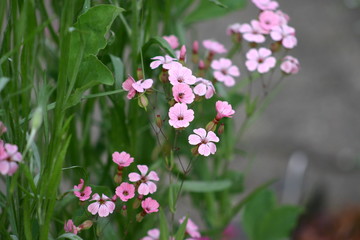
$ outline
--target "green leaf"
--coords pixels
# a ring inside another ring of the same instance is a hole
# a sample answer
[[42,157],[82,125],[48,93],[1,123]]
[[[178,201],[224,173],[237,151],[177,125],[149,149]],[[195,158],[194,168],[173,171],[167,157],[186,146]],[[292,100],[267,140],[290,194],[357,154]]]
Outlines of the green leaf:
[[166,217],[161,207],[160,210],[160,215],[159,213],[160,221],[160,240],[168,240],[169,238],[169,231]]
[[232,183],[232,187],[231,185],[230,192],[233,193],[239,193],[243,192],[244,188],[244,177],[243,173],[242,173],[235,171],[230,171],[226,172],[226,178],[228,178]]
[[227,189],[231,187],[231,181],[227,180],[204,181],[194,181],[190,180],[188,181],[184,181],[182,188],[185,191],[202,193],[211,192],[221,191]]
[[11,79],[4,77],[0,77],[0,92],[1,92],[9,81]]
[[56,239],[63,239],[78,240],[82,240],[82,238],[72,233],[65,233],[61,235]]
[[110,54],[110,58],[114,69],[115,81],[115,88],[121,88],[121,84],[123,83],[124,79],[124,65],[121,59],[120,58]]
[[235,11],[245,7],[247,1],[243,0],[201,0],[197,7],[185,18],[185,24],[191,24],[196,22],[201,21],[212,19],[214,18],[223,16],[233,11]]
[[284,206],[282,207],[276,208],[269,211],[264,217],[261,223],[258,222],[259,225],[255,240],[261,240],[265,239],[270,240],[281,240],[287,238],[291,233],[291,232],[297,223],[299,215],[301,214],[302,210],[301,208],[294,206]]
[[166,40],[165,40],[161,37],[152,37],[148,42],[143,45],[142,50],[144,52],[146,52],[150,46],[154,44],[158,45],[168,54],[172,57],[176,57],[175,53]]
[[185,235],[187,222],[188,222],[188,218],[187,216],[179,227],[178,231],[177,231],[175,236],[175,240],[183,240]]

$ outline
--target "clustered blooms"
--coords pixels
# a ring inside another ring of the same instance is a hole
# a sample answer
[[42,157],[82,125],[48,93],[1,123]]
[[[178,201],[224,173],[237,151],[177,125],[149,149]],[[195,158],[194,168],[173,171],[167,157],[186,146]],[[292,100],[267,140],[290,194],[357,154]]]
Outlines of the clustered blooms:
[[[0,172],[2,175],[6,175],[11,176],[16,172],[19,166],[19,163],[22,162],[22,154],[18,151],[18,147],[19,146],[7,143],[0,139]],[[0,137],[2,136],[1,135],[7,132],[7,129],[5,125],[0,120]]]

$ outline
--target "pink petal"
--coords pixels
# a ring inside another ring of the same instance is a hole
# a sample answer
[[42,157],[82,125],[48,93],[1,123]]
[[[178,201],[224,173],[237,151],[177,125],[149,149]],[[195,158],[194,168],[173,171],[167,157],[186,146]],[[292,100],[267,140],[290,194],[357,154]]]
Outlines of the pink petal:
[[257,60],[259,57],[258,51],[255,49],[251,49],[247,52],[246,56],[248,60]]
[[148,195],[149,193],[149,188],[147,184],[145,183],[141,183],[138,189],[138,193],[142,195]]
[[210,149],[206,144],[202,144],[200,145],[198,150],[199,154],[206,156],[209,156],[210,154]]
[[109,215],[109,210],[105,204],[101,204],[101,205],[98,210],[98,213],[99,217],[105,217]]
[[211,154],[215,154],[215,153],[217,149],[215,144],[211,142],[209,142],[208,144],[207,142],[208,148],[209,146],[210,152]]
[[245,63],[248,70],[251,71],[255,71],[258,65],[258,62],[253,60],[247,60],[249,61],[245,61],[247,62]]
[[137,167],[141,173],[142,176],[145,176],[148,171],[148,167],[145,165],[137,165]]
[[210,141],[215,142],[219,142],[219,139],[213,131],[209,131],[206,138]]
[[4,175],[6,175],[8,172],[10,168],[9,163],[5,160],[1,161],[0,162],[0,173]]
[[136,182],[140,180],[141,178],[141,176],[137,173],[133,173],[135,172],[131,173],[128,175],[129,179],[129,181],[134,182]]
[[95,203],[90,204],[87,209],[88,211],[94,215],[97,214],[97,213],[99,209],[100,204],[97,202],[93,202]]
[[234,78],[230,76],[226,76],[224,79],[224,82],[225,86],[230,87],[234,86],[235,84],[235,80]]
[[9,168],[8,175],[11,176],[15,173],[18,168],[18,164],[14,162],[10,162],[9,164]]
[[100,198],[99,194],[95,193],[92,197],[91,201],[97,200],[96,201],[100,200]]
[[260,64],[259,64],[257,69],[259,73],[264,73],[268,72],[270,68],[267,64],[263,63],[262,63]]
[[157,188],[156,184],[150,181],[148,183],[147,181],[148,188],[150,193],[153,194],[155,191],[156,193]]
[[152,87],[153,83],[153,80],[151,79],[147,79],[143,81],[141,85],[144,89],[148,89]]
[[206,93],[207,88],[205,84],[201,83],[197,85],[196,85],[193,90],[194,93],[199,96],[204,96]]
[[150,63],[150,67],[151,69],[155,69],[159,67],[162,63],[161,61],[154,61]]
[[159,181],[159,178],[156,172],[155,171],[151,171],[147,176],[147,179],[150,180],[155,181]]
[[189,144],[193,145],[197,145],[197,144],[201,143],[202,139],[200,138],[201,137],[195,134],[190,134],[188,138]]
[[198,135],[203,139],[206,137],[206,130],[202,128],[197,128],[199,129],[195,129],[192,131]]
[[270,56],[272,53],[269,49],[265,48],[260,48],[259,51],[259,56],[264,58]]
[[110,201],[107,201],[103,204],[109,209],[107,210],[111,213],[113,213],[114,209],[115,209],[115,205],[114,202]]

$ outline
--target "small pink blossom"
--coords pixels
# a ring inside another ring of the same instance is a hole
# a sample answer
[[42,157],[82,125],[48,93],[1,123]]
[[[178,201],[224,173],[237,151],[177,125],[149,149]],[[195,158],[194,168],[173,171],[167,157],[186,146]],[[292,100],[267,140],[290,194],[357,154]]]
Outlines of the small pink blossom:
[[276,59],[270,55],[272,54],[270,50],[266,48],[260,48],[259,50],[255,49],[251,49],[247,52],[246,57],[247,57],[246,66],[249,71],[253,71],[257,70],[260,73],[265,73],[267,72],[276,65]]
[[152,79],[148,79],[144,80],[142,79],[138,81],[136,81],[136,82],[132,84],[132,86],[138,93],[142,93],[146,91],[146,90],[151,88],[153,84],[153,80]]
[[235,24],[230,24],[232,25],[228,26],[226,33],[227,31],[227,35],[237,34],[241,33],[241,29],[240,31],[242,25],[239,23],[233,23]]
[[174,99],[176,102],[189,104],[193,102],[195,97],[195,96],[191,88],[187,84],[183,83],[178,83],[180,84],[175,85],[172,87],[172,91]]
[[102,193],[102,197],[99,196],[97,193],[93,195],[91,201],[96,201],[89,205],[87,209],[90,213],[94,215],[98,214],[100,218],[101,217],[106,217],[113,212],[115,208],[115,204],[114,203],[110,198],[103,194]]
[[216,41],[212,40],[204,40],[202,43],[205,48],[212,54],[219,54],[226,53],[227,51],[227,49],[223,45]]
[[0,135],[2,135],[2,134],[7,132],[7,128],[6,127],[2,121],[0,121]]
[[121,200],[125,202],[131,199],[135,196],[135,188],[133,184],[128,184],[130,183],[122,182],[121,185],[116,188],[116,194]]
[[90,186],[88,186],[84,187],[84,180],[82,179],[80,179],[80,183],[79,184],[74,186],[74,195],[79,198],[80,201],[85,201],[89,199],[92,192],[92,190]]
[[267,0],[252,0],[252,1],[256,6],[257,7],[261,10],[275,10],[279,5],[277,1]]
[[280,19],[279,14],[278,16],[275,12],[266,10],[266,11],[261,12],[259,16],[259,20],[261,28],[267,33],[271,33],[270,32],[275,26],[279,26],[281,22]]
[[163,40],[164,38],[169,44],[172,49],[175,49],[179,47],[179,42],[177,37],[173,35],[168,35],[170,36],[163,36]]
[[125,91],[128,91],[127,97],[128,99],[132,99],[135,95],[136,94],[136,90],[133,88],[132,84],[135,83],[135,79],[134,81],[133,77],[130,76],[123,82],[122,87]]
[[141,205],[144,211],[148,214],[155,212],[158,212],[159,204],[158,202],[150,197],[147,198],[141,202]]
[[123,151],[121,153],[117,152],[115,152],[112,154],[112,158],[113,162],[117,164],[120,167],[128,167],[134,160],[135,159],[131,157],[130,154],[127,153]]
[[0,173],[4,175],[8,175],[11,176],[17,171],[18,167],[18,163],[22,161],[22,154],[18,152],[18,148],[17,145],[7,144],[9,143],[4,144],[4,143],[1,139],[0,142]]
[[213,131],[206,132],[206,130],[202,128],[198,128],[193,130],[194,134],[189,135],[188,140],[191,145],[198,145],[198,153],[201,155],[208,156],[211,154],[215,154],[216,150],[216,145],[212,142],[219,142],[219,139]]
[[220,82],[224,82],[225,86],[230,87],[235,85],[235,81],[234,77],[238,77],[240,76],[240,72],[237,66],[233,65],[231,60],[226,58],[219,58],[221,59],[212,61],[211,66],[214,71],[213,76],[214,74],[215,79]]
[[205,96],[206,99],[210,99],[215,93],[215,89],[211,81],[201,78],[197,78],[196,85],[193,90],[194,93],[199,96]]
[[142,175],[134,172],[128,175],[130,181],[133,182],[140,182],[139,188],[138,189],[138,193],[142,195],[146,195],[154,193],[157,189],[156,184],[152,181],[159,181],[159,177],[155,171],[150,171],[148,175],[147,176],[148,171],[148,167],[145,165],[137,165],[137,167]]
[[290,19],[289,15],[280,10],[277,10],[275,13],[279,16],[280,20],[280,25],[287,25]]
[[231,104],[230,104],[226,101],[217,101],[216,104],[216,112],[217,110],[216,120],[219,120],[225,117],[232,118],[233,114],[235,114],[235,112],[232,108]]
[[141,240],[159,240],[160,237],[160,233],[159,229],[152,229],[148,231],[147,234],[148,236],[142,238]]
[[81,229],[79,227],[75,226],[75,225],[72,220],[73,219],[69,219],[66,223],[65,221],[64,228],[65,232],[72,233],[76,235],[77,235],[77,234]]
[[243,37],[246,41],[250,42],[261,43],[265,42],[266,39],[264,35],[263,34],[267,33],[261,27],[259,21],[255,20],[253,20],[251,21],[251,25],[249,24],[243,24],[240,29],[240,31],[243,35]]
[[192,73],[192,71],[188,68],[181,65],[177,65],[169,69],[169,80],[172,85],[176,85],[180,83],[185,83],[190,85],[195,83],[196,79],[196,78]]
[[[186,233],[189,234],[191,238],[196,238],[196,239],[201,237],[201,235],[199,231],[198,226],[189,218],[188,218],[186,226]],[[185,218],[186,217],[184,217],[180,219],[179,222],[181,225],[184,222]]]
[[193,121],[194,117],[194,111],[190,109],[188,109],[187,105],[184,103],[176,103],[174,106],[169,109],[169,114],[168,112],[169,118],[169,124],[175,128],[183,128],[188,127],[191,121]]
[[270,34],[271,38],[275,41],[281,41],[282,44],[285,48],[290,49],[294,48],[297,44],[297,39],[295,36],[295,29],[292,27],[285,25],[281,25],[283,26],[275,26],[272,30]]
[[168,55],[165,55],[165,57],[161,56],[157,56],[150,59],[155,60],[151,62],[150,67],[151,69],[155,69],[162,65],[162,68],[167,70],[177,65],[181,65],[177,60],[176,58],[173,58]]
[[300,65],[299,60],[291,56],[287,56],[285,57],[284,57],[280,66],[280,68],[284,73],[289,74],[297,74],[300,69]]

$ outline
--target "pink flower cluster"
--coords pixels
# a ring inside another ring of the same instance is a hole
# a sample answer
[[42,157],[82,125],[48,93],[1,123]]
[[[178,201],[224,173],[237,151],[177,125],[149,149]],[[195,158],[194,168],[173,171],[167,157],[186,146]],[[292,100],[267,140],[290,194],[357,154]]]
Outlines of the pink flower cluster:
[[[19,166],[19,163],[22,162],[22,155],[18,150],[18,146],[12,144],[6,143],[2,140],[0,140],[0,173],[4,175],[12,176],[17,170]],[[0,121],[0,136],[8,131],[5,125]]]

